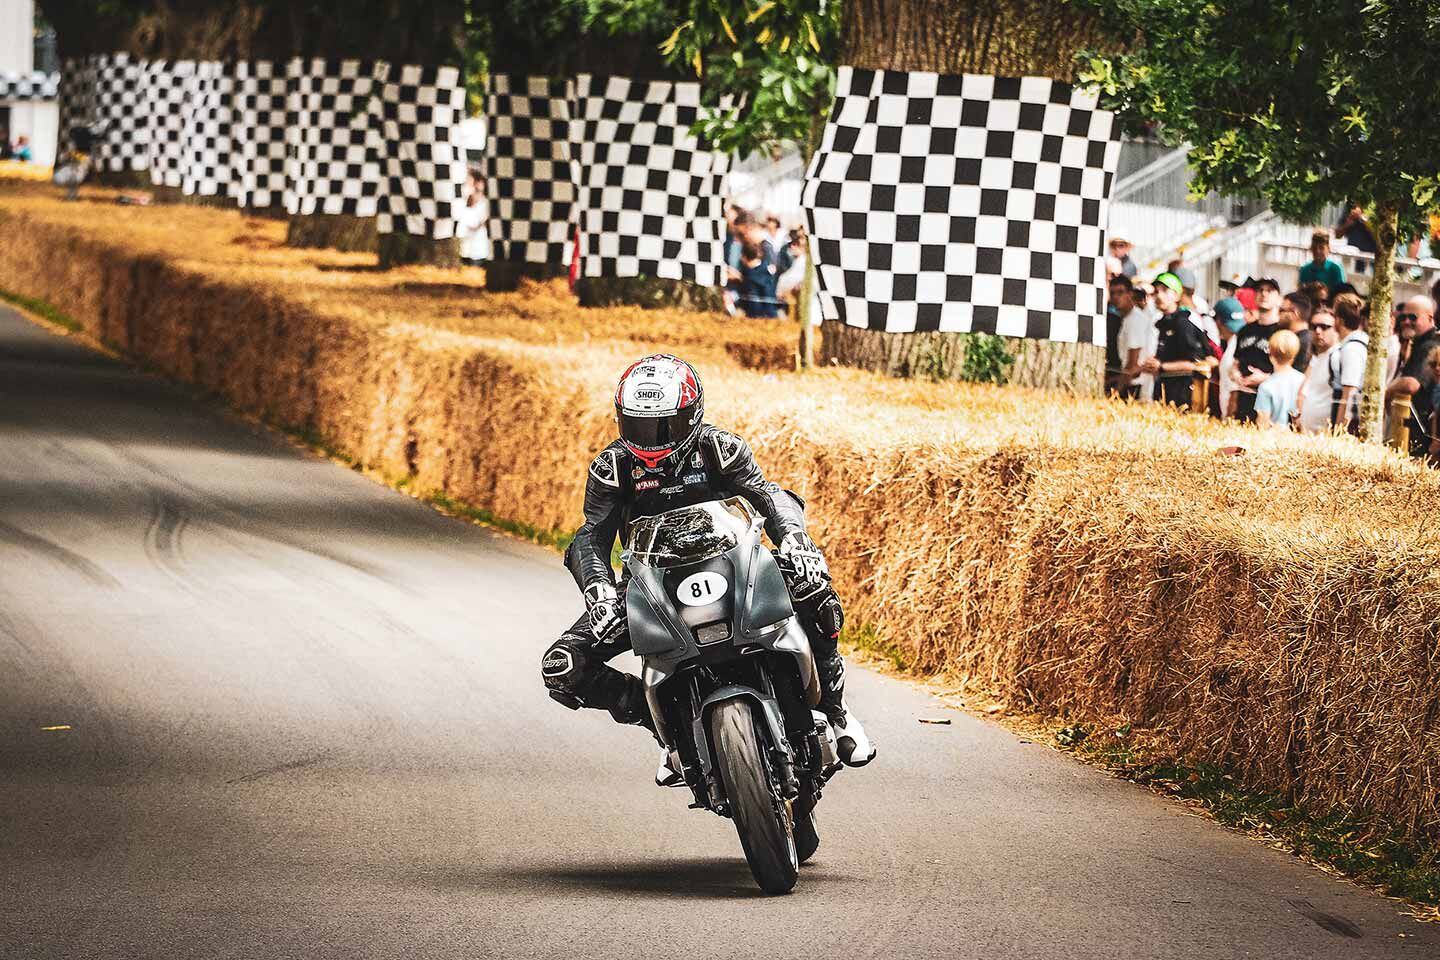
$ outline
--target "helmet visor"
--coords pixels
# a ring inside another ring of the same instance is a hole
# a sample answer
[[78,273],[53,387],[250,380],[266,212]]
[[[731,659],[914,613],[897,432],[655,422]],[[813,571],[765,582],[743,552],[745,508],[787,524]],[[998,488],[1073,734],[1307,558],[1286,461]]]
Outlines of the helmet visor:
[[672,448],[687,438],[690,432],[690,421],[693,415],[693,409],[685,409],[672,414],[659,416],[638,416],[619,413],[620,434],[626,442],[641,449],[654,450]]

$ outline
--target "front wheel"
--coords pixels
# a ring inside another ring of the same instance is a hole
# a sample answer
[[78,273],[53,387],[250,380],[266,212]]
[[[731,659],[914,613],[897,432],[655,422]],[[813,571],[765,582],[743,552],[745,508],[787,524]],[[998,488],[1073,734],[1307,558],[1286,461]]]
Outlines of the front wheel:
[[731,815],[753,876],[761,889],[770,894],[781,894],[791,891],[797,881],[799,863],[789,814],[773,781],[763,742],[758,732],[753,705],[745,699],[723,701],[714,707],[710,720],[718,770],[730,805]]

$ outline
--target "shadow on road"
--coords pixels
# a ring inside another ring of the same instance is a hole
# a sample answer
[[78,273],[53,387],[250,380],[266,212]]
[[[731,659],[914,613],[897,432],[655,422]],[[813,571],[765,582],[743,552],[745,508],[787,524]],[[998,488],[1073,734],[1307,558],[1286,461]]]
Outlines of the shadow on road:
[[[704,900],[762,898],[766,896],[755,884],[744,859],[677,858],[660,860],[641,860],[567,865],[499,867],[487,874],[455,874],[441,881],[442,885],[479,885],[493,882],[510,887],[550,893],[563,890],[569,897],[591,893],[602,896],[618,893],[647,894],[669,899]],[[846,878],[825,873],[822,868],[802,868],[799,891],[811,883],[842,881]]]

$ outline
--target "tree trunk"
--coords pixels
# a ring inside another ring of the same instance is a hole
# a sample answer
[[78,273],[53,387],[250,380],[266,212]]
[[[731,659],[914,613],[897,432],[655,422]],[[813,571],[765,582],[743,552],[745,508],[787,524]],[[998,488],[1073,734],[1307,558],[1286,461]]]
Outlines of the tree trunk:
[[[797,355],[797,367],[802,370],[813,368],[815,363],[816,337],[816,322],[822,318],[812,316],[818,287],[818,281],[813,246],[809,246],[809,239],[807,230],[806,271],[796,312],[800,325]],[[825,102],[815,103],[806,140],[802,146],[804,169],[808,170],[810,163],[822,144],[826,121],[831,105],[831,98],[826,97]]]
[[666,308],[688,310],[699,312],[718,312],[724,309],[722,288],[697,285],[691,282],[640,276],[642,277],[592,277],[579,279],[575,287],[581,307],[638,306],[644,308]]
[[490,260],[485,263],[486,277],[486,290],[493,292],[511,292],[518,289],[523,278],[542,281],[566,276],[568,271],[562,264],[538,264],[521,261],[501,260]]
[[460,242],[458,238],[440,239],[401,232],[378,235],[379,265],[381,269],[389,269],[395,266],[411,264],[421,264],[449,268],[461,267]]
[[1374,271],[1369,293],[1369,348],[1362,389],[1358,428],[1361,438],[1372,443],[1382,443],[1384,436],[1384,398],[1388,340],[1392,332],[1392,310],[1394,270],[1393,259],[1397,235],[1398,207],[1392,202],[1383,202],[1377,211]]
[[286,245],[298,248],[327,248],[345,252],[375,252],[379,249],[375,218],[346,215],[315,214],[290,217],[287,228]]
[[[1056,0],[850,0],[843,29],[841,62],[861,68],[1047,77],[1069,82],[1074,80],[1073,55],[1082,48],[1104,49],[1115,44],[1094,17]],[[995,341],[982,348],[985,357],[1013,357],[1008,382],[1030,386],[1054,387],[1098,396],[1103,387],[1104,347],[1086,343],[1065,343],[949,333],[885,333],[828,322],[824,324],[823,360],[881,370],[897,376],[917,375],[953,377],[994,369],[995,364],[966,363],[967,348],[973,353],[980,337]]]

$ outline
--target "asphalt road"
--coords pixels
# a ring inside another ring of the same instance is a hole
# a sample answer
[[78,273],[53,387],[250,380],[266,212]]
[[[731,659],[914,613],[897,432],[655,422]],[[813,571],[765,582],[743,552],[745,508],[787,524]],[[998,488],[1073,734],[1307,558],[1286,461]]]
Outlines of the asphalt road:
[[769,900],[754,889],[730,824],[651,784],[656,754],[646,734],[594,712],[570,713],[547,699],[538,679],[539,654],[577,612],[577,594],[555,555],[454,520],[228,417],[213,406],[0,311],[0,958],[697,957],[1198,958],[1440,956],[1440,928],[1403,919],[1396,905],[1186,813],[1182,808],[957,712],[950,727],[918,724],[941,709],[910,684],[853,670],[852,698],[882,747],[878,763],[837,777],[820,808],[823,846],[793,895]]

